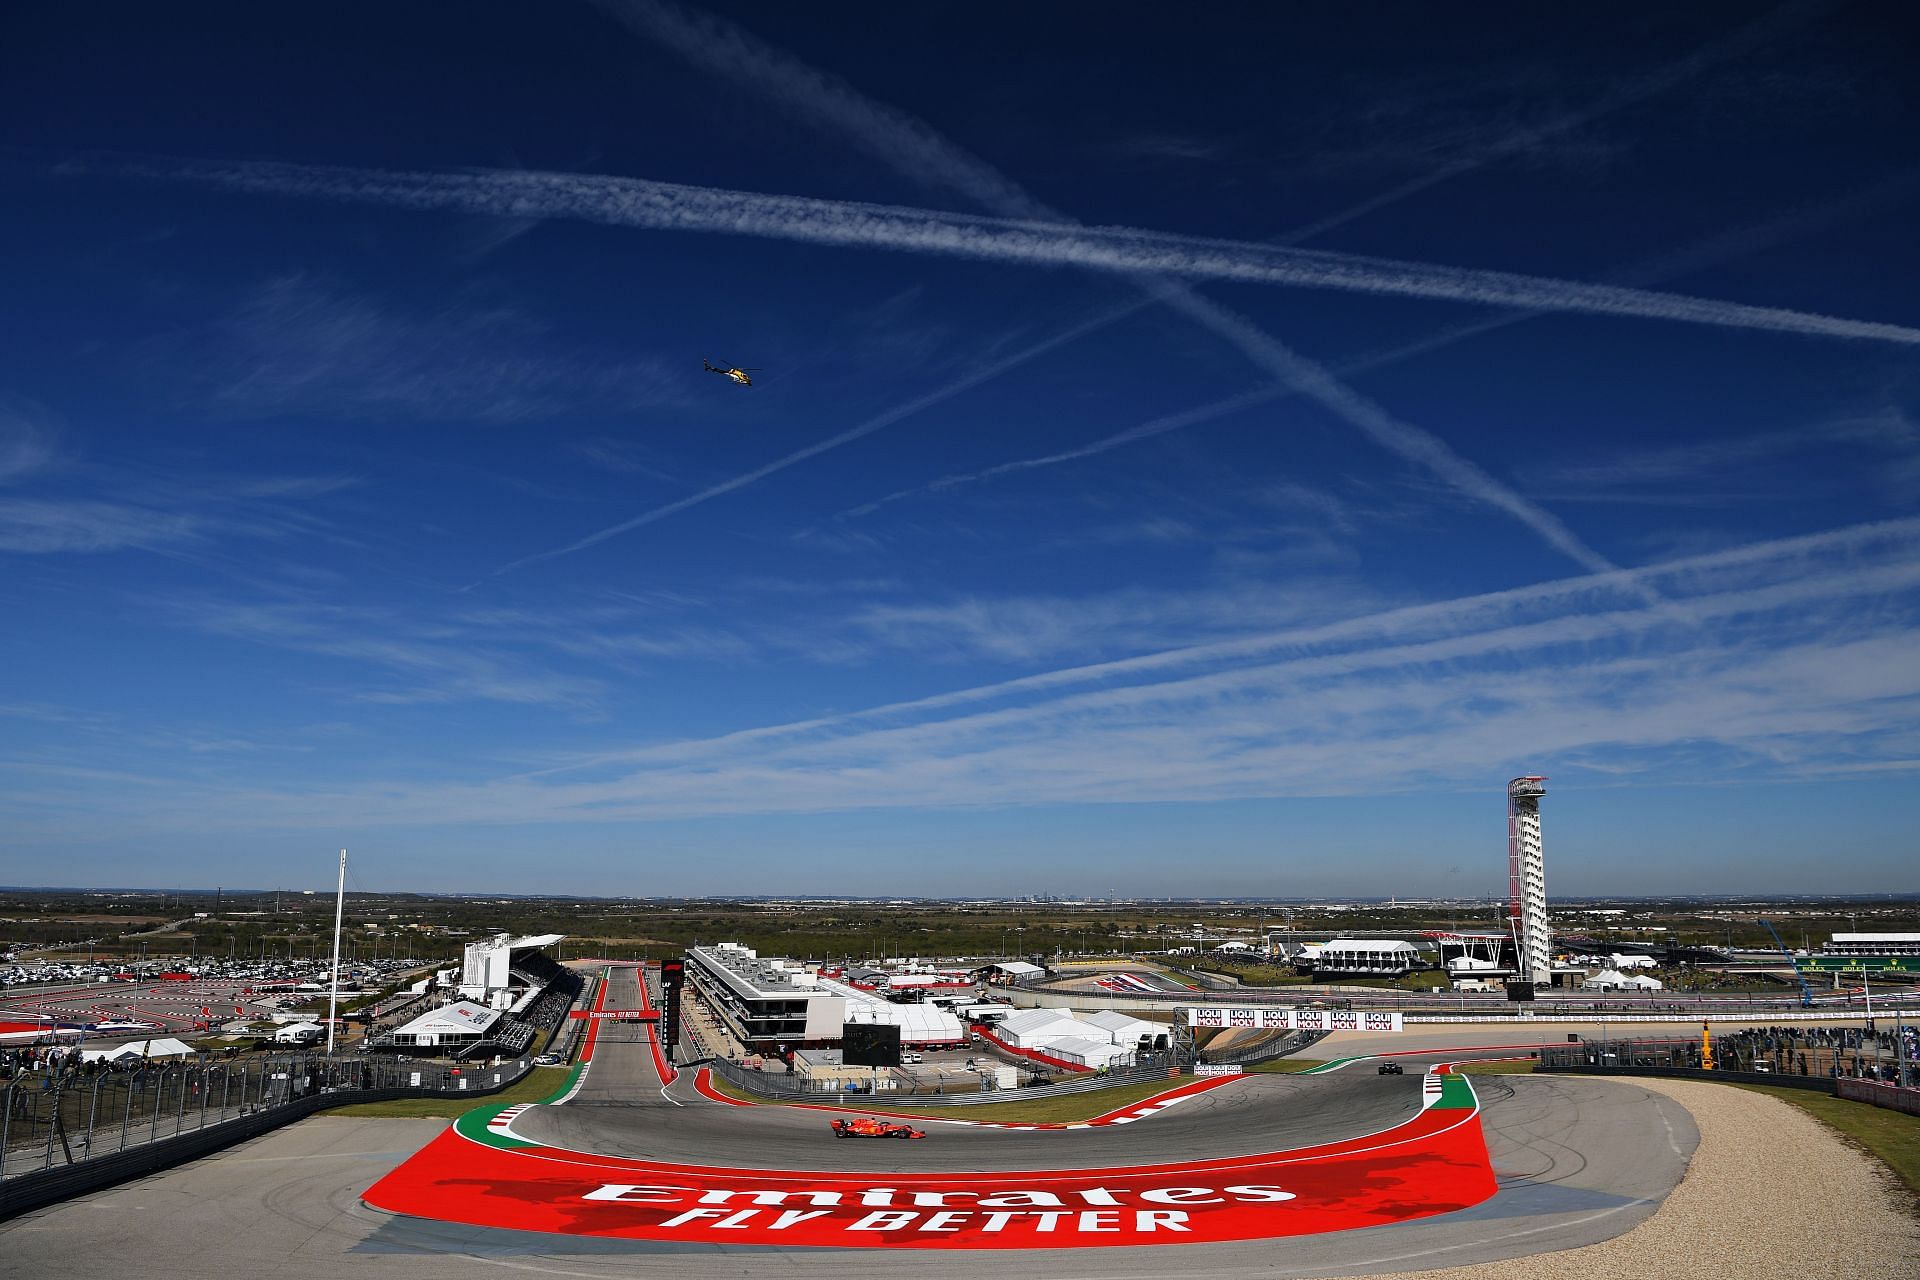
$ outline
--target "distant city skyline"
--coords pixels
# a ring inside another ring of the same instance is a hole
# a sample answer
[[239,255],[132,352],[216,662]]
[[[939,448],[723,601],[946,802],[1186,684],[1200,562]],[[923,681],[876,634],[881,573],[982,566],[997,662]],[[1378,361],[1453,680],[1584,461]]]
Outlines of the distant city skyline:
[[337,5],[326,20],[231,3],[22,14],[0,56],[0,251],[14,322],[0,361],[0,854],[8,879],[94,884],[329,879],[339,846],[369,891],[793,895],[1502,896],[1507,779],[1541,773],[1550,897],[1920,889],[1920,241],[1920,122],[1895,5],[1247,8],[1222,32],[1145,5],[915,9],[602,0],[525,12]]

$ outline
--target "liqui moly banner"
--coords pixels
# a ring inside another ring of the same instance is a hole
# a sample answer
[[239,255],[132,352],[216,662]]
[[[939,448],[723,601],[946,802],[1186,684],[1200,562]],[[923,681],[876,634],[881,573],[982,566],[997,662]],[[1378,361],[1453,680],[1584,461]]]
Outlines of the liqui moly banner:
[[1188,1026],[1198,1028],[1294,1029],[1289,1019],[1293,1010],[1286,1007],[1247,1007],[1209,1006],[1188,1009]]
[[1188,1026],[1199,1029],[1216,1028],[1329,1031],[1350,1030],[1397,1032],[1403,1031],[1403,1014],[1396,1011],[1366,1011],[1253,1007],[1210,1006],[1187,1009]]

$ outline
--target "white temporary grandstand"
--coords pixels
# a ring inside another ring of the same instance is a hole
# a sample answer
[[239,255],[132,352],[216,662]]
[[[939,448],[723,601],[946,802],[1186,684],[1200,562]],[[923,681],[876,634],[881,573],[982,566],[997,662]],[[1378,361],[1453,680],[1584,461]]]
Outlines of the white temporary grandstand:
[[1322,944],[1313,961],[1315,974],[1354,974],[1378,976],[1397,976],[1412,972],[1423,961],[1420,948],[1405,940],[1337,938]]
[[1834,933],[1821,954],[1827,956],[1909,956],[1920,955],[1920,933],[1880,932]]

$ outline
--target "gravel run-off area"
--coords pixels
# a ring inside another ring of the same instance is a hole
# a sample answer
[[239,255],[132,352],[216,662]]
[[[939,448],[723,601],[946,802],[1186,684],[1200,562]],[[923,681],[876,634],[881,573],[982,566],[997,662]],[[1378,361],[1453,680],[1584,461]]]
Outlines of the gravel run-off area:
[[1724,1277],[1730,1280],[1903,1280],[1920,1279],[1920,1211],[1883,1164],[1802,1111],[1773,1097],[1719,1084],[1642,1078],[1634,1083],[1668,1095],[1693,1113],[1701,1139],[1684,1179],[1650,1218],[1614,1239],[1586,1247],[1483,1265],[1404,1273],[1409,1280],[1677,1280],[1693,1277]]

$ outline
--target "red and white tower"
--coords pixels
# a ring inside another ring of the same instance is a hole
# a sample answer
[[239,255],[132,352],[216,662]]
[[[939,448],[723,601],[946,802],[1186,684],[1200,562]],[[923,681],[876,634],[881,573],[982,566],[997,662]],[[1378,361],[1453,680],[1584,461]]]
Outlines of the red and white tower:
[[1510,922],[1518,953],[1519,977],[1541,989],[1551,985],[1551,937],[1546,898],[1540,800],[1545,793],[1544,776],[1523,776],[1509,782],[1509,846]]

